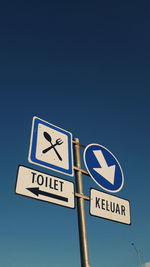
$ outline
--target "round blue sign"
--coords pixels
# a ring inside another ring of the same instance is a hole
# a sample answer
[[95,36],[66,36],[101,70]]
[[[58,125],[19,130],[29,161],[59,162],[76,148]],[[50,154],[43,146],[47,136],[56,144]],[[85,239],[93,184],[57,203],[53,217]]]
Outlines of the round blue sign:
[[124,177],[123,172],[120,165],[118,161],[115,157],[108,149],[101,145],[97,144],[90,144],[85,148],[84,155],[84,162],[87,169],[90,175],[93,179],[99,186],[107,191],[112,192],[116,192],[120,191],[123,186],[124,182]]

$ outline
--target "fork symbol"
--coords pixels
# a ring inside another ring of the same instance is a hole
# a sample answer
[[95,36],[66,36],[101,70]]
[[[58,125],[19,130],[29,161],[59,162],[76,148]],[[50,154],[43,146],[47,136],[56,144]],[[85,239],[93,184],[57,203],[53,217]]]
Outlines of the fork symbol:
[[51,146],[50,146],[42,151],[44,153],[48,152],[50,149],[54,149],[55,152],[59,159],[60,160],[62,161],[62,158],[56,149],[55,146],[60,145],[64,142],[60,139],[62,138],[58,138],[55,143],[55,144],[52,143],[52,139],[50,135],[46,132],[44,132],[44,136],[47,140],[48,141],[50,142]]

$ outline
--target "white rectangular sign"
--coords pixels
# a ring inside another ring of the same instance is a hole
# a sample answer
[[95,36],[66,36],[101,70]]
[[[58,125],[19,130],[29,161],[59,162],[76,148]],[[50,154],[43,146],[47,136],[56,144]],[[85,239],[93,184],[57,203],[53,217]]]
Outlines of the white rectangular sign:
[[91,215],[103,218],[114,221],[126,224],[131,224],[130,213],[130,205],[129,201],[103,192],[93,189],[91,189],[90,196],[90,213]]
[[71,208],[75,208],[74,193],[74,183],[68,181],[42,172],[22,166],[19,166],[18,171],[16,187],[16,193],[21,195],[26,196],[40,200]]

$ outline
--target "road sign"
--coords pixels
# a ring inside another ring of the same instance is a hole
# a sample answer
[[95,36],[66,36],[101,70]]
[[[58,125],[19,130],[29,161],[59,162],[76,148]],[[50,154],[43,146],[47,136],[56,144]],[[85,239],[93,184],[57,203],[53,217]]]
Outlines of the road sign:
[[120,191],[123,186],[124,182],[124,176],[120,165],[118,161],[112,153],[106,148],[105,147],[98,144],[90,144],[85,148],[84,155],[84,159],[85,165],[90,175],[93,179],[99,186],[107,191],[112,192],[116,192]]
[[74,195],[74,183],[71,182],[42,172],[22,166],[19,166],[18,169],[17,181],[16,186],[16,193],[25,196],[48,202],[67,207],[72,208],[76,207],[75,206]]
[[90,213],[91,215],[103,218],[114,221],[126,224],[131,224],[130,211],[130,205],[129,201],[103,192],[93,189],[91,189],[90,194]]
[[69,132],[40,119],[41,118],[34,117],[33,119],[31,137],[30,143],[29,156],[28,158],[29,162],[63,173],[64,173],[68,175],[73,176],[74,173],[73,168],[73,163],[72,140],[72,134]]

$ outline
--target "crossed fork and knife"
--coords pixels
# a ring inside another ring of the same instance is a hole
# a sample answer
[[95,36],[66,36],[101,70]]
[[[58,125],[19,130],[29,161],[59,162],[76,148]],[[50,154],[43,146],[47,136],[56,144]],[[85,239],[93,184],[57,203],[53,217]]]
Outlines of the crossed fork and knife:
[[42,151],[44,154],[48,152],[49,150],[54,149],[54,150],[56,154],[60,161],[61,160],[62,162],[62,158],[55,147],[62,144],[64,142],[60,139],[62,138],[58,138],[55,143],[55,144],[52,143],[52,139],[50,135],[51,134],[49,134],[46,132],[43,133],[43,134],[46,140],[49,141],[51,146],[50,146]]

